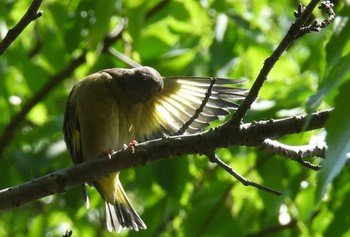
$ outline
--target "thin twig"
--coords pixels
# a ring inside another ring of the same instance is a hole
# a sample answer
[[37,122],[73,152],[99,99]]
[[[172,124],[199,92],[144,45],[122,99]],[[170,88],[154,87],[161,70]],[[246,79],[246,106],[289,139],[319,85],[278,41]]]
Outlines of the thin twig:
[[136,67],[138,67],[143,66],[141,65],[135,61],[125,55],[121,53],[115,49],[111,47],[109,47],[107,51],[109,53],[113,56],[117,58],[124,63],[129,66],[134,68]]
[[[210,225],[214,218],[213,217],[219,212],[219,208],[225,201],[229,195],[231,190],[235,187],[235,185],[240,183],[239,181],[237,182],[233,182],[227,186],[225,190],[221,196],[212,207],[207,213],[205,220],[202,223],[197,234],[194,236],[203,236],[207,229]],[[254,164],[250,166],[246,167],[247,168],[244,173],[243,176],[248,176],[251,172],[256,170],[258,166],[260,166],[264,164],[267,160],[268,159],[260,159]],[[197,191],[198,190],[202,187],[196,187]],[[218,166],[214,167],[217,168],[221,168]],[[211,172],[214,170],[212,168]]]
[[39,8],[43,0],[33,0],[31,4],[26,12],[19,22],[11,29],[8,32],[5,37],[0,43],[0,55],[4,54],[7,49],[28,25],[33,21],[42,16],[42,11],[38,11]]
[[221,205],[222,206],[233,187],[235,183],[231,183],[231,184],[227,186],[222,194],[217,201],[207,213],[206,211],[206,217],[202,223],[200,228],[198,228],[198,232],[194,235],[197,237],[205,236],[207,229],[210,225],[214,218],[214,217],[220,209]]
[[28,58],[32,59],[33,57],[39,53],[41,49],[43,44],[43,40],[39,32],[39,29],[38,24],[34,24],[34,38],[35,44],[32,48],[28,53]]
[[117,58],[124,63],[130,67],[134,67],[132,68],[143,66],[138,63],[125,55],[121,53],[112,47],[112,44],[116,41],[121,38],[123,32],[127,24],[127,20],[125,19],[121,19],[120,22],[113,32],[111,32],[104,40],[102,52],[108,53]]
[[[269,236],[273,235],[275,236],[279,236],[281,235],[276,235],[276,231],[277,232],[287,229],[295,228],[297,225],[297,220],[293,218],[288,224],[284,225],[277,225],[266,227],[263,229],[257,232],[246,235],[246,237],[256,237]],[[308,220],[311,223],[313,219],[314,219],[320,214],[321,210],[322,209],[317,209],[317,210],[310,214]]]
[[[329,1],[323,1],[318,8],[325,12],[328,16],[329,17],[325,18],[321,23],[317,20],[315,20],[309,25],[304,26],[300,28],[300,32],[298,36],[296,37],[300,37],[305,34],[315,32],[319,32],[324,28],[328,26],[335,18],[335,13],[333,9],[334,5]],[[297,12],[296,10],[293,14],[297,17],[301,15],[305,9],[305,6],[304,8],[300,2]]]
[[124,31],[127,24],[127,20],[122,18],[121,18],[119,23],[115,29],[106,36],[103,42],[103,45],[102,52],[108,52],[109,49],[112,45],[114,43],[119,39],[121,39],[123,31]]
[[247,96],[228,123],[236,126],[237,127],[251,106],[258,96],[259,92],[267,78],[268,75],[274,66],[281,56],[295,41],[300,35],[302,28],[307,21],[315,7],[316,7],[320,0],[311,0],[307,7],[300,9],[300,14],[297,14],[297,19],[291,26],[289,30],[281,42],[277,47],[270,57],[265,60],[263,67],[260,72],[255,81]]
[[211,162],[216,164],[223,168],[223,169],[234,177],[244,185],[247,186],[252,186],[267,192],[277,195],[281,195],[282,193],[278,191],[268,187],[262,185],[251,181],[239,174],[235,171],[228,165],[224,162],[213,152],[206,152],[206,154]]
[[298,223],[296,219],[292,219],[288,224],[284,225],[278,224],[280,225],[271,226],[261,230],[261,231],[247,235],[246,237],[256,237],[269,236],[273,234],[277,234],[275,233],[278,232],[288,229],[294,228],[297,224]]
[[210,78],[210,84],[207,91],[205,95],[205,97],[202,101],[201,105],[196,110],[193,116],[173,135],[179,135],[183,134],[194,121],[194,120],[198,118],[198,116],[202,113],[204,108],[208,102],[209,99],[211,95],[213,87],[216,81],[216,78]]
[[159,3],[149,10],[145,16],[146,19],[148,19],[155,14],[165,7],[165,6],[171,2],[170,0],[163,0],[159,2]]
[[314,145],[292,146],[286,145],[274,140],[269,139],[265,139],[261,145],[260,148],[268,152],[273,154],[282,156],[286,158],[289,158],[295,161],[308,168],[315,170],[319,170],[322,166],[312,164],[304,159],[304,158],[309,157],[324,157],[326,149],[326,146],[320,145]]

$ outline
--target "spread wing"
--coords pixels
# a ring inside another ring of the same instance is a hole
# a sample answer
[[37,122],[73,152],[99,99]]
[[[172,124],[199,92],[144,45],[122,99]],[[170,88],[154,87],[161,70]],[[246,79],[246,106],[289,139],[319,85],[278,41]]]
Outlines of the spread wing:
[[160,95],[151,102],[154,107],[149,111],[152,111],[152,115],[159,123],[159,129],[148,138],[160,137],[163,134],[172,135],[178,132],[184,124],[191,120],[196,113],[196,110],[204,103],[204,108],[187,128],[185,133],[194,133],[209,125],[209,122],[216,120],[221,116],[229,115],[229,110],[236,110],[239,106],[238,101],[244,99],[247,90],[237,87],[237,85],[246,82],[242,80],[235,80],[223,78],[215,78],[216,80],[212,87],[211,94],[207,102],[205,104],[206,95],[211,83],[211,78],[207,77],[164,77],[164,88]]

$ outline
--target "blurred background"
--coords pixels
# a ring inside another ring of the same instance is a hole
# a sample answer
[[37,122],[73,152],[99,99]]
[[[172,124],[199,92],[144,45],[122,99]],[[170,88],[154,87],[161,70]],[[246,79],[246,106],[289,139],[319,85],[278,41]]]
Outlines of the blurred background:
[[[110,67],[130,67],[136,63],[156,68],[163,76],[185,75],[226,77],[249,80],[245,87],[250,87],[266,59],[280,42],[294,20],[293,12],[297,7],[298,1],[199,0],[122,0],[101,1],[87,0],[45,0],[40,7],[44,15],[30,24],[0,59],[0,135],[3,139],[0,145],[0,189],[20,184],[46,174],[73,165],[63,142],[62,128],[65,104],[69,93],[74,84],[89,74]],[[350,236],[350,214],[345,205],[350,202],[350,177],[349,168],[345,168],[329,189],[322,203],[315,203],[316,172],[283,157],[275,156],[254,148],[240,147],[230,147],[217,150],[217,154],[238,172],[251,180],[281,191],[282,196],[275,196],[252,187],[245,187],[224,171],[212,164],[203,156],[193,155],[157,162],[121,172],[122,183],[135,208],[147,225],[147,231],[135,232],[124,230],[119,236]],[[305,103],[311,95],[315,93],[326,68],[326,54],[325,45],[333,33],[335,24],[318,33],[310,34],[298,40],[277,63],[260,93],[259,98],[243,121],[250,122],[263,119],[288,117],[305,113]],[[18,208],[0,212],[0,236],[62,236],[66,230],[73,230],[73,236],[118,236],[107,231],[105,227],[104,205],[96,190],[88,188],[91,206],[87,211],[79,187],[61,194],[49,196]],[[4,37],[8,30],[18,22],[30,5],[30,0],[1,0],[0,5],[0,39]],[[324,142],[324,129],[310,132],[282,137],[279,141],[291,145],[299,145]],[[318,108],[323,109],[333,107],[335,92],[330,94]],[[343,3],[335,7],[340,12],[348,11],[349,7]],[[13,129],[7,127],[14,118],[19,118]],[[313,16],[323,19],[320,11],[316,10]],[[229,118],[223,118],[211,125],[216,126]],[[18,116],[24,108],[30,108],[29,112]],[[314,164],[320,163],[321,159],[309,159]],[[14,136],[5,135],[9,128]]]

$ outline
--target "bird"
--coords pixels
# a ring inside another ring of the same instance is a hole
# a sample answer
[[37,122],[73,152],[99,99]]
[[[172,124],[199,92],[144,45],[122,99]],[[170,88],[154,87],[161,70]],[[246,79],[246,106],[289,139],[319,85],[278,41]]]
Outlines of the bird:
[[[192,76],[169,76],[163,77],[156,69],[146,66],[142,66],[130,69],[122,68],[108,68],[92,74],[75,84],[70,93],[66,104],[63,127],[64,139],[74,165],[97,157],[115,150],[120,150],[130,141],[143,141],[174,134],[184,129],[182,133],[189,134],[195,133],[208,126],[210,122],[228,114],[239,107],[238,101],[244,99],[247,90],[235,85],[243,84],[245,80],[236,80],[224,78],[216,78]],[[144,222],[134,209],[123,188],[119,178],[119,171],[108,176],[93,181],[90,185],[94,186],[105,202],[106,216],[106,225],[109,232],[114,231],[119,232],[123,229],[143,230],[147,228]],[[88,198],[85,184],[82,184],[83,193],[86,204],[88,206]],[[187,127],[183,128],[184,123],[193,119]],[[204,105],[199,114],[198,108]],[[210,90],[210,97],[205,95]]]

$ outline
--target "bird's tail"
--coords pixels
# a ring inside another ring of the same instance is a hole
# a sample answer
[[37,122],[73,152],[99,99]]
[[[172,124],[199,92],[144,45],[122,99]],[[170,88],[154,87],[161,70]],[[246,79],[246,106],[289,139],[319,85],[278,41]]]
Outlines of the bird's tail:
[[145,224],[137,213],[132,206],[119,180],[118,174],[103,178],[94,184],[97,189],[105,201],[106,215],[107,229],[110,231],[115,230],[116,232],[120,232],[122,228],[127,228],[132,229],[137,231],[140,229],[145,229],[147,228]]

